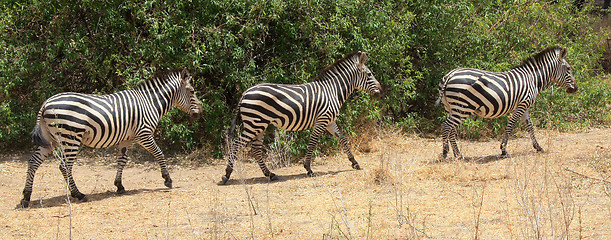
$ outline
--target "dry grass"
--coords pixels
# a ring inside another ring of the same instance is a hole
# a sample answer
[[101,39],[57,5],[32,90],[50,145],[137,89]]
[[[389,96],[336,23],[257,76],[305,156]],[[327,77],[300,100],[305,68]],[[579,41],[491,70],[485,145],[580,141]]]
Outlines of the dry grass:
[[[313,159],[313,169],[319,176],[308,178],[301,164],[275,169],[281,180],[269,184],[256,164],[247,161],[236,164],[236,170],[228,186],[217,186],[225,167],[224,163],[207,166],[173,165],[171,171],[175,189],[165,189],[156,163],[137,161],[127,166],[124,172],[125,195],[116,195],[114,184],[115,165],[105,165],[98,159],[82,159],[74,168],[75,179],[81,191],[89,196],[90,202],[78,203],[66,204],[63,179],[57,168],[57,161],[51,160],[41,166],[36,176],[30,209],[14,209],[21,197],[28,156],[5,156],[0,162],[0,211],[3,217],[0,221],[0,237],[12,239],[68,239],[71,231],[74,238],[93,239],[105,238],[116,239],[339,239],[419,239],[426,238],[497,239],[576,238],[611,239],[611,139],[611,129],[596,129],[577,133],[559,133],[551,131],[538,131],[539,141],[547,153],[536,154],[527,138],[511,139],[508,145],[511,158],[497,158],[499,141],[479,142],[458,141],[466,161],[451,160],[440,162],[441,140],[409,137],[395,132],[378,130],[370,134],[372,141],[356,140],[353,149],[362,149],[354,154],[364,170],[352,170],[345,154]],[[73,218],[70,229],[69,215]]]

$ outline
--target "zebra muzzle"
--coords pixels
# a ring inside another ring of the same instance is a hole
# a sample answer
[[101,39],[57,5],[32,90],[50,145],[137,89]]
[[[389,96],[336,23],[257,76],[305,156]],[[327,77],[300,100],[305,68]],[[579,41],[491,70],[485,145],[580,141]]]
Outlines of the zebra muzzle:
[[190,114],[190,117],[194,119],[197,119],[201,117],[201,113],[197,112],[194,112]]
[[577,91],[577,87],[576,86],[574,87],[570,87],[566,89],[566,92],[569,93],[575,93]]
[[382,96],[381,91],[377,90],[375,90],[371,95],[376,99],[380,99]]

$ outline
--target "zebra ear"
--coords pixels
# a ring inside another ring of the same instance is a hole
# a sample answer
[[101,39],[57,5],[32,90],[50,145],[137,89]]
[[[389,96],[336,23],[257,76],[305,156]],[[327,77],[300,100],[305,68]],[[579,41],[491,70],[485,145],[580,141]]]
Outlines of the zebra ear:
[[561,47],[561,49],[559,57],[562,59],[563,59],[565,58],[567,53],[567,49],[565,47]]
[[186,68],[181,71],[181,75],[183,82],[188,82],[191,78],[191,77],[187,69]]
[[364,52],[359,51],[358,53],[360,54],[359,59],[358,67],[361,68],[362,68],[363,65],[368,61],[368,57],[366,53]]

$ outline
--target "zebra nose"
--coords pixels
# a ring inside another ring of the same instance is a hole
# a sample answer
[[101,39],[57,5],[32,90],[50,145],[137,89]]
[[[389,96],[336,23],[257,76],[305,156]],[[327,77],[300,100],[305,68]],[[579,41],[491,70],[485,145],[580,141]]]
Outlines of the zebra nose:
[[193,112],[189,115],[191,115],[191,118],[196,119],[200,118],[201,114],[200,112]]
[[571,87],[567,88],[566,92],[569,93],[575,93],[577,91],[577,87],[575,86],[573,87]]
[[382,95],[380,90],[374,90],[372,94],[372,96],[376,99],[380,99]]

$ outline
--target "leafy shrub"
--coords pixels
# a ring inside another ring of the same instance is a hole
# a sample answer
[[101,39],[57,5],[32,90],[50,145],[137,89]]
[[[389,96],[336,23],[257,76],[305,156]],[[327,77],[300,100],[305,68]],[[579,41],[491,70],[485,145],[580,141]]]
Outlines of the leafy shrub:
[[[568,60],[578,81],[579,90],[576,96],[566,96],[558,91],[543,90],[530,112],[536,127],[550,127],[564,130],[591,126],[592,120],[597,119],[594,125],[611,123],[600,119],[608,119],[609,112],[604,110],[609,98],[596,102],[584,103],[579,106],[582,117],[566,117],[568,108],[576,106],[571,103],[585,95],[596,95],[601,97],[609,95],[608,84],[596,82],[596,76],[588,76],[588,70],[598,68],[597,62],[600,58],[603,50],[601,40],[609,37],[608,33],[600,33],[591,28],[597,19],[588,13],[593,12],[593,6],[586,6],[582,9],[577,9],[571,1],[514,1],[510,2],[488,1],[420,1],[416,0],[410,9],[415,15],[413,32],[414,36],[413,51],[417,54],[413,58],[414,71],[422,74],[422,79],[416,82],[416,95],[407,102],[412,107],[406,111],[413,111],[426,118],[415,126],[419,128],[432,125],[438,126],[446,117],[438,118],[433,116],[445,115],[442,107],[433,107],[432,103],[437,99],[437,84],[447,72],[456,67],[469,67],[495,71],[506,71],[517,65],[523,60],[547,47],[556,45],[568,47]],[[489,120],[474,117],[458,128],[459,136],[478,139],[481,135],[496,136],[502,135],[507,122],[507,117]],[[542,114],[558,120],[552,124],[535,120],[542,118]],[[553,108],[543,107],[553,103],[557,103]]]
[[[194,121],[178,110],[174,110],[160,122],[158,138],[162,146],[179,152],[190,151],[212,141],[216,157],[222,156],[222,141],[242,92],[255,84],[265,82],[300,84],[313,80],[323,68],[350,52],[361,50],[371,53],[369,65],[384,89],[385,97],[376,101],[366,94],[357,93],[344,105],[338,123],[347,137],[360,133],[356,123],[365,121],[399,126],[407,131],[422,132],[436,132],[445,117],[442,108],[432,105],[437,96],[437,84],[444,74],[455,67],[466,66],[496,71],[506,70],[527,57],[551,45],[561,45],[569,48],[569,58],[580,81],[577,95],[565,99],[554,91],[543,92],[532,114],[538,126],[549,126],[563,129],[609,123],[609,114],[605,107],[609,100],[608,83],[600,83],[585,70],[595,68],[602,50],[599,43],[603,36],[590,27],[593,20],[588,14],[593,8],[576,9],[570,1],[519,1],[474,0],[442,1],[438,0],[384,1],[330,0],[300,1],[291,0],[243,1],[224,0],[204,1],[70,1],[60,0],[31,2],[3,1],[0,12],[0,149],[13,151],[33,147],[27,134],[33,126],[38,109],[45,99],[57,93],[67,91],[105,94],[134,87],[159,71],[176,67],[187,67],[194,77],[193,84],[204,108],[203,118]],[[477,137],[489,129],[494,129],[491,134],[502,132],[503,119],[492,121],[475,119],[459,132]],[[294,133],[294,152],[303,154],[307,146],[309,131]],[[325,134],[318,149],[337,149],[338,140]],[[542,117],[539,112],[552,105],[549,117]],[[587,102],[597,98],[607,99],[602,101]],[[573,98],[580,104],[571,104]]]

